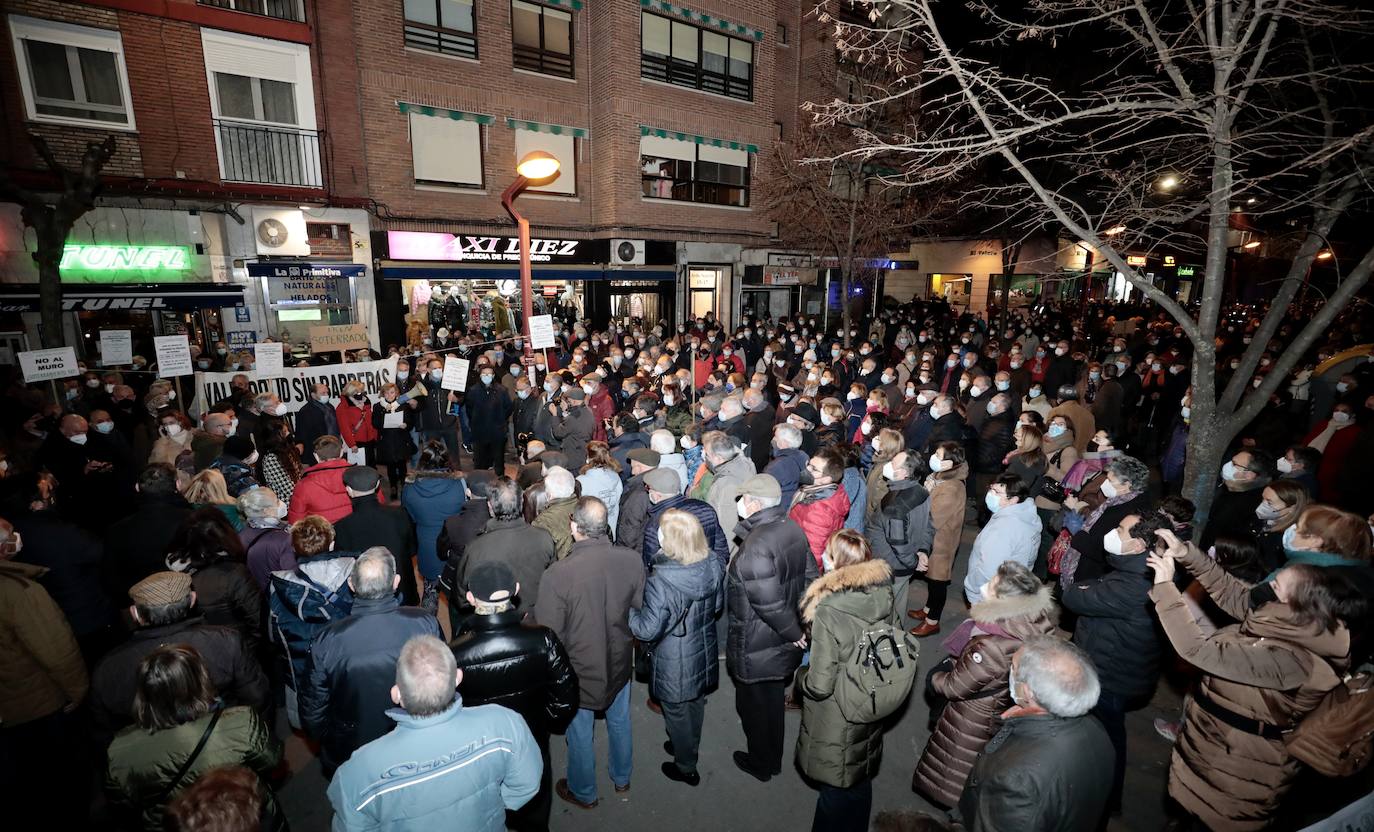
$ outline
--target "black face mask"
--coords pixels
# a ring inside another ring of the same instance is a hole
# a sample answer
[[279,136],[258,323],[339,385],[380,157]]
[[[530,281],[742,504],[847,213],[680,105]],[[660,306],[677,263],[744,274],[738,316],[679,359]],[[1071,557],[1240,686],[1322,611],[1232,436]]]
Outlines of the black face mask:
[[799,485],[808,486],[814,484],[814,477],[809,469],[803,468],[799,474]]

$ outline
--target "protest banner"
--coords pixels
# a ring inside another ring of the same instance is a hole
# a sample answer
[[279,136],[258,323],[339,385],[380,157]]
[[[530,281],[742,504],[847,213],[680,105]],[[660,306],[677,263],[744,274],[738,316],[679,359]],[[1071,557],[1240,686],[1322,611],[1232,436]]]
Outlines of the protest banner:
[[307,367],[284,367],[280,377],[261,377],[256,370],[246,373],[195,373],[198,408],[206,408],[228,397],[232,391],[231,383],[236,375],[246,375],[249,380],[249,395],[255,395],[265,392],[275,392],[287,408],[288,414],[293,414],[310,402],[314,384],[321,383],[327,386],[332,398],[338,399],[345,384],[355,380],[360,382],[370,399],[377,400],[384,385],[395,382],[397,357],[391,356],[383,360]]

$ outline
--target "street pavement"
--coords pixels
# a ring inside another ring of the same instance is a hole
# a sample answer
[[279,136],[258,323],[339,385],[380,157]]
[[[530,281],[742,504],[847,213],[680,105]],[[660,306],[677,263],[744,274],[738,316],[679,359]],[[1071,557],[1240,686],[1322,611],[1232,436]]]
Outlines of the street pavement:
[[[550,829],[571,832],[608,830],[683,830],[719,832],[768,829],[809,830],[817,794],[788,763],[782,774],[763,784],[735,768],[731,752],[745,746],[734,704],[733,687],[722,665],[721,687],[708,698],[699,763],[702,784],[694,788],[665,779],[658,766],[668,758],[661,747],[666,737],[661,718],[647,709],[647,685],[634,682],[631,707],[635,768],[629,792],[617,795],[606,772],[607,750],[604,722],[598,720],[596,733],[600,806],[586,811],[554,798]],[[874,783],[874,814],[887,808],[942,813],[911,790],[912,772],[930,734],[926,728],[929,710],[919,693],[926,671],[941,659],[940,640],[968,616],[959,593],[967,563],[967,554],[978,529],[967,525],[940,634],[922,640],[917,689],[900,721],[885,735],[882,767]],[[1123,815],[1109,821],[1110,832],[1159,832],[1166,824],[1164,799],[1170,747],[1151,727],[1154,717],[1176,718],[1182,703],[1179,694],[1163,682],[1149,706],[1128,715],[1128,762]],[[278,736],[287,736],[287,754],[293,776],[278,792],[294,832],[320,832],[329,828],[331,813],[318,763],[304,740],[290,733],[282,719]],[[552,740],[553,780],[566,776],[566,748],[559,735]],[[787,760],[791,760],[801,719],[800,711],[787,713]],[[914,607],[924,602],[924,584],[916,580],[911,595]]]

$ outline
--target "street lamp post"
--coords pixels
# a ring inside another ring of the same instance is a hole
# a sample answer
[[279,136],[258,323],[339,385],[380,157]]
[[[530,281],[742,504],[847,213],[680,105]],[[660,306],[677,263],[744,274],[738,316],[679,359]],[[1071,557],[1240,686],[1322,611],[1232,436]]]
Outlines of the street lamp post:
[[520,260],[520,285],[523,323],[523,363],[528,368],[532,368],[533,362],[530,322],[533,306],[529,221],[515,209],[514,201],[527,186],[548,184],[558,177],[560,166],[559,160],[545,151],[532,151],[521,159],[516,167],[518,175],[502,194],[502,204],[516,222],[518,231]]

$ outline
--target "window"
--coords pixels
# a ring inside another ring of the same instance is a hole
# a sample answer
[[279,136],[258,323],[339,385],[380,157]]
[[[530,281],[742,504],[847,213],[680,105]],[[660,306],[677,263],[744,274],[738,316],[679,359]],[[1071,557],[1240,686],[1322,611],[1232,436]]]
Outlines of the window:
[[471,121],[463,121],[443,116],[429,116],[416,112],[409,112],[409,121],[415,182],[425,184],[436,184],[479,189],[484,185],[481,134],[481,125]]
[[222,180],[319,188],[323,185],[309,52],[308,46],[218,30],[202,29],[202,44],[206,65]]
[[298,22],[304,22],[305,18],[302,0],[196,0],[199,4]]
[[12,15],[9,19],[16,57],[21,63],[20,80],[25,100],[27,117],[34,120],[89,124],[132,129],[134,125],[121,39],[117,32]]
[[753,43],[646,12],[641,12],[641,76],[647,78],[745,100],[752,100],[752,77]]
[[477,43],[475,33],[473,0],[403,0],[405,21],[404,36],[406,46],[473,59],[478,58]]
[[567,78],[574,77],[572,48],[573,44],[572,13],[520,0],[512,0],[512,30],[515,67],[520,69]]
[[782,23],[777,23],[777,38],[780,46],[788,46],[787,33],[787,29],[786,25]]
[[515,158],[511,164],[512,170],[516,162],[532,151],[541,150],[549,153],[560,161],[559,177],[549,183],[528,189],[533,193],[546,193],[572,196],[576,194],[576,139],[570,135],[557,135],[529,130],[517,129],[515,133]]
[[748,152],[682,140],[641,136],[641,161],[642,195],[649,198],[687,201],[726,206],[747,207],[749,203],[750,163]]

